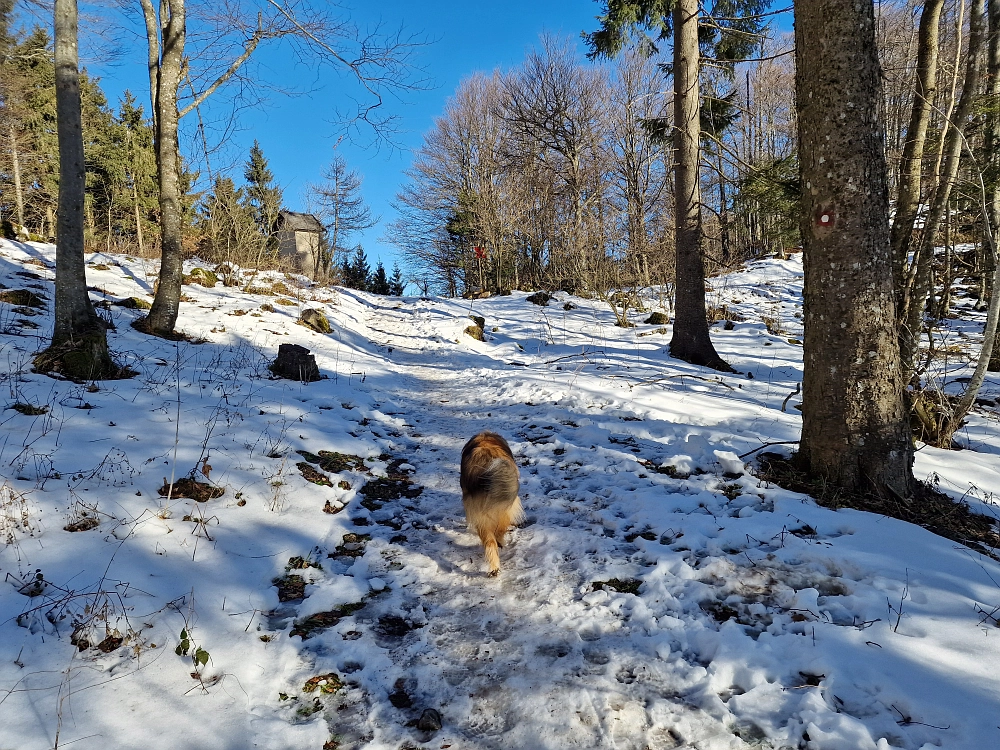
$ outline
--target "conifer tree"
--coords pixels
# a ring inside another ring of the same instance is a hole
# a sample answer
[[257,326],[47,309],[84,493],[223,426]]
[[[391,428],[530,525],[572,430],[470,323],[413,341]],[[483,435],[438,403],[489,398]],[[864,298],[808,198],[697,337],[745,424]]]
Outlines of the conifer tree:
[[389,280],[383,265],[379,260],[376,270],[373,275],[369,287],[369,291],[373,293],[385,296],[389,296],[392,292]]
[[349,288],[364,291],[369,289],[371,274],[366,254],[362,246],[358,245],[352,257],[344,260],[341,270],[343,278],[343,285]]
[[250,210],[258,230],[263,237],[272,237],[283,199],[282,190],[274,182],[274,178],[259,142],[255,140],[245,166],[244,177],[246,183],[244,203]]
[[390,296],[402,296],[405,290],[405,282],[403,279],[402,273],[397,263],[394,263],[392,275],[389,282],[390,286]]

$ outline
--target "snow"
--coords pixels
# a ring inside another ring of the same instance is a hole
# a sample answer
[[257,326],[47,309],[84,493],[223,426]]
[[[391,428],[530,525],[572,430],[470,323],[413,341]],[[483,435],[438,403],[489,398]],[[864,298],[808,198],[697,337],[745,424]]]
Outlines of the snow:
[[[192,340],[172,343],[142,335],[128,325],[140,312],[111,305],[111,345],[139,375],[90,387],[31,373],[30,360],[51,332],[51,308],[34,317],[0,302],[0,335],[6,403],[49,407],[45,414],[0,413],[0,747],[295,748],[804,748],[808,750],[999,747],[1000,564],[916,526],[858,511],[828,509],[756,478],[748,452],[799,436],[796,385],[801,379],[801,263],[767,259],[712,282],[711,302],[741,315],[732,330],[712,328],[719,353],[743,374],[719,374],[670,359],[654,326],[620,329],[599,302],[561,295],[546,308],[525,302],[526,292],[480,301],[380,297],[262,273],[255,288],[281,280],[291,292],[279,297],[186,285],[179,326]],[[457,478],[461,445],[483,428],[504,433],[518,459],[526,518],[501,552],[501,576],[488,579],[478,540],[465,529]],[[974,451],[919,450],[915,473],[994,516],[1000,491],[1000,432],[996,411],[983,408],[958,437]],[[87,259],[93,299],[150,298],[154,268],[150,262],[102,254]],[[54,247],[6,242],[0,245],[0,284],[52,296]],[[271,378],[266,366],[286,341],[309,347],[326,379],[306,385]],[[157,494],[163,483],[190,476],[226,491],[208,502]],[[401,481],[421,490],[392,500],[363,492],[366,483]],[[335,332],[323,336],[295,323],[305,307],[327,313]],[[330,470],[296,451],[341,453],[364,461]],[[440,710],[444,727],[435,733],[415,726],[426,708]],[[276,581],[304,582],[304,598],[280,601]],[[486,318],[486,342],[463,335],[470,313]],[[968,307],[954,329],[974,341],[977,321]],[[344,685],[331,694],[308,686],[332,672]],[[305,481],[299,463],[329,476],[330,487]],[[72,533],[63,528],[89,516],[97,527]],[[996,398],[1000,384],[991,374],[983,396]],[[189,654],[177,655],[185,631]]]

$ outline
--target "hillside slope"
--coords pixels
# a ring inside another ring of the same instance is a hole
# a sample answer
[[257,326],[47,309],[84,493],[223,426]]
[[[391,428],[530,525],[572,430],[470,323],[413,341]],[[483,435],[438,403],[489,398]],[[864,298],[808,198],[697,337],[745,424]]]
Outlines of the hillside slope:
[[[49,299],[44,309],[0,303],[0,343],[6,368],[0,475],[0,747],[289,748],[806,748],[813,750],[980,748],[999,746],[1000,564],[900,520],[849,510],[833,511],[759,480],[739,457],[772,442],[794,442],[801,426],[793,393],[801,377],[801,264],[772,259],[713,282],[712,302],[738,321],[713,327],[717,349],[741,374],[724,376],[668,358],[668,334],[647,325],[622,330],[599,303],[561,295],[543,308],[517,294],[488,300],[398,299],[309,287],[268,273],[239,288],[187,286],[179,326],[192,340],[173,343],[145,336],[128,326],[142,312],[110,303],[111,345],[138,374],[134,379],[87,386],[32,374],[29,355],[42,346],[50,323],[54,248],[5,242],[0,248],[0,284]],[[460,447],[483,428],[506,434],[521,467],[521,494],[528,518],[501,550],[501,577],[488,579],[478,542],[464,527],[457,476]],[[994,516],[1000,488],[1000,431],[995,410],[976,413],[959,439],[976,450],[918,452],[917,475]],[[94,256],[87,267],[96,300],[150,299],[152,267],[120,256]],[[308,384],[272,379],[267,368],[281,343],[299,343],[314,352],[324,380]],[[305,307],[327,313],[334,333],[323,335],[295,323]],[[485,318],[483,343],[463,333],[471,314]],[[204,483],[200,500],[177,496],[186,477]],[[984,395],[1000,396],[995,378]]]

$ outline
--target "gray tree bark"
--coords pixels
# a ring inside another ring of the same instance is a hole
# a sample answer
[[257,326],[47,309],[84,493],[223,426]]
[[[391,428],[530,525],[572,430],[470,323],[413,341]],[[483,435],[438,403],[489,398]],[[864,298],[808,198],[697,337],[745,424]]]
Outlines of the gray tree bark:
[[89,299],[86,282],[84,255],[84,215],[85,171],[78,66],[78,21],[77,0],[56,0],[54,7],[54,50],[58,145],[60,162],[58,203],[54,325],[51,345],[35,357],[35,367],[42,371],[58,371],[73,379],[101,379],[115,375],[117,371],[109,355],[105,328]]
[[900,364],[889,239],[887,172],[881,116],[881,72],[877,55],[873,0],[799,0],[795,5],[796,87],[802,207],[800,219],[805,277],[804,326],[803,426],[798,461],[807,472],[850,491],[874,491],[909,498],[915,485],[912,473],[913,453]]
[[699,46],[698,39],[699,0],[677,0],[673,10],[674,45],[673,49],[674,105],[676,290],[675,317],[670,345],[671,355],[684,361],[731,373],[732,368],[718,355],[710,338],[705,304],[705,274],[701,242],[702,236],[699,162],[700,128]]
[[969,12],[969,44],[966,68],[961,94],[950,123],[945,124],[947,131],[943,153],[943,166],[928,210],[919,244],[914,254],[910,271],[903,290],[900,342],[902,353],[902,364],[908,375],[914,373],[927,300],[932,290],[932,265],[935,239],[941,223],[945,220],[952,190],[958,175],[961,154],[965,140],[965,131],[977,96],[982,74],[982,52],[986,37],[985,0],[971,0]]
[[[1000,115],[994,110],[986,122],[984,150],[987,219],[994,238],[1000,229]],[[988,0],[987,13],[988,17],[989,35],[987,58],[987,95],[994,108],[1000,100],[1000,0]],[[1000,341],[995,341],[989,361],[989,371],[994,372],[1000,371]],[[988,249],[993,245],[984,243],[984,249]],[[994,266],[998,260],[992,252]],[[993,295],[998,290],[994,286]]]
[[920,202],[921,192],[921,169],[927,132],[937,87],[937,75],[940,28],[940,19],[945,0],[926,0],[921,15],[918,36],[915,89],[910,119],[906,133],[899,171],[899,182],[895,213],[890,236],[890,244],[892,249],[894,281],[897,289],[903,288],[904,270]]
[[140,0],[146,25],[149,56],[149,72],[154,116],[154,148],[157,160],[161,235],[161,259],[158,284],[151,308],[141,327],[153,335],[168,336],[173,334],[179,311],[183,272],[182,211],[178,133],[179,117],[177,103],[178,90],[182,77],[186,28],[184,0],[162,0],[157,14],[151,0]]

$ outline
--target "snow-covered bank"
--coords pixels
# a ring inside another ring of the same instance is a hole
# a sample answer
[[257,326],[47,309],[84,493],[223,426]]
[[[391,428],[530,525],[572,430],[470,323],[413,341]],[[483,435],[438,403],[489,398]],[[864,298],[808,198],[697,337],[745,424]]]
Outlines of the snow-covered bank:
[[[523,293],[481,301],[398,299],[296,286],[278,276],[253,282],[280,294],[245,294],[234,288],[188,286],[179,327],[200,343],[167,342],[141,335],[127,324],[142,312],[112,305],[111,345],[141,375],[94,389],[33,374],[29,358],[48,335],[53,254],[49,245],[0,245],[0,283],[48,297],[46,311],[0,304],[6,404],[33,407],[1,412],[0,474],[0,747],[293,748],[805,748],[821,750],[999,747],[1000,565],[917,527],[857,511],[831,511],[743,472],[737,457],[766,443],[798,438],[795,386],[801,377],[800,263],[773,260],[713,281],[712,301],[744,319],[713,333],[719,353],[745,375],[722,375],[670,359],[655,326],[620,329],[599,302],[561,296],[544,308],[527,303]],[[464,527],[457,477],[460,446],[481,428],[505,433],[519,461],[527,520],[502,551],[500,579],[487,579],[478,542]],[[991,511],[1000,492],[997,413],[982,411],[959,438],[982,451],[919,451],[916,474]],[[153,269],[118,256],[96,256],[87,268],[95,299],[148,298]],[[309,347],[326,379],[306,385],[268,378],[267,364],[286,341]],[[205,502],[157,494],[162,485],[191,475],[226,492]],[[335,331],[323,336],[295,323],[306,306],[324,310]],[[463,334],[471,313],[485,318],[485,343]],[[441,730],[428,729],[426,709],[440,712]],[[176,655],[184,630],[188,656]],[[985,395],[1000,395],[995,375]]]

